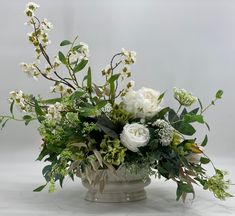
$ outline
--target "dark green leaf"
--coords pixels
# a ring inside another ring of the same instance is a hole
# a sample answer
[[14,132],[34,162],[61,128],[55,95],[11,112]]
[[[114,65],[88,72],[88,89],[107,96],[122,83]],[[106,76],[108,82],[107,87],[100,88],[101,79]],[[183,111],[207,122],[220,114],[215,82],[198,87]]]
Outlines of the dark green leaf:
[[202,143],[201,142],[201,146],[206,146],[206,145],[208,141],[208,136],[206,135]]
[[1,127],[1,129],[3,129],[8,121],[10,120],[8,119],[6,119],[3,123]]
[[169,108],[169,112],[168,117],[169,122],[173,123],[174,122],[179,121],[179,118],[177,114],[174,110]]
[[221,99],[223,94],[223,91],[222,90],[218,90],[216,94],[216,99]]
[[193,126],[186,122],[179,122],[171,125],[176,129],[176,130],[185,135],[189,135],[189,136],[193,135],[196,131]]
[[40,186],[37,188],[32,191],[34,192],[39,192],[43,190],[47,185],[47,184]]
[[24,122],[25,120],[25,125],[28,125],[33,119],[30,115],[27,115],[23,116],[23,118]]
[[210,159],[203,157],[201,157],[200,162],[203,164],[208,164],[210,161]]
[[81,71],[83,69],[84,69],[88,62],[88,60],[82,59],[74,68],[73,70],[75,73]]
[[118,134],[116,132],[116,127],[110,119],[104,114],[102,114],[99,118],[96,124],[98,128],[100,128],[104,133],[113,138],[118,138]]
[[59,59],[62,63],[66,65],[67,63],[66,57],[64,55],[60,50],[58,54]]
[[14,116],[13,111],[15,101],[12,101],[10,108],[10,113],[11,111],[12,116]]
[[37,115],[39,121],[41,122],[41,119],[39,117],[44,115],[44,113],[40,106],[39,106],[38,102],[34,97],[33,99],[35,107],[35,111]]
[[190,114],[195,114],[196,116],[197,112],[198,114],[199,108],[197,108],[193,109],[193,110],[188,113]]
[[65,46],[71,44],[72,44],[69,40],[65,40],[61,42],[60,45],[61,46]]

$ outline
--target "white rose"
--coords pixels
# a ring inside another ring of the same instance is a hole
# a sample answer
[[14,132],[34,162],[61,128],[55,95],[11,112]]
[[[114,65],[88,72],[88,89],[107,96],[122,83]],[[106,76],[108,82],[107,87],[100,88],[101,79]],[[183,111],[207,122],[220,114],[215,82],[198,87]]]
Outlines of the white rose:
[[125,109],[129,112],[133,114],[136,118],[139,118],[152,117],[159,112],[161,108],[160,104],[162,100],[159,100],[160,92],[154,90],[149,88],[142,87],[142,88],[137,91],[130,91],[123,97],[123,101]]
[[120,136],[121,142],[122,144],[130,150],[134,152],[137,152],[139,147],[141,147],[147,145],[148,142],[150,137],[149,132],[149,130],[144,126],[138,123],[133,123],[131,124],[126,124],[124,127],[122,132]]

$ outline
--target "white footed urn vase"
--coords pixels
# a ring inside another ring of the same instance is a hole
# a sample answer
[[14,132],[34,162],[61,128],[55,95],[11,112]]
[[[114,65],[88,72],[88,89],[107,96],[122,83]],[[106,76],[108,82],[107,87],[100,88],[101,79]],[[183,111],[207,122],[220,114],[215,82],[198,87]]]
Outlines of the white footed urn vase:
[[[90,184],[88,180],[82,180],[82,184],[88,189],[88,191],[85,197],[85,200],[95,202],[128,202],[141,200],[146,199],[146,192],[144,188],[149,185],[151,181],[150,178],[143,180],[144,177],[142,173],[134,174],[127,171],[125,167],[121,167],[123,168],[117,170],[115,176],[110,170],[105,170],[105,176],[106,180],[103,182],[99,182],[96,184]],[[97,175],[100,175],[99,171],[93,174],[93,178],[95,179]]]

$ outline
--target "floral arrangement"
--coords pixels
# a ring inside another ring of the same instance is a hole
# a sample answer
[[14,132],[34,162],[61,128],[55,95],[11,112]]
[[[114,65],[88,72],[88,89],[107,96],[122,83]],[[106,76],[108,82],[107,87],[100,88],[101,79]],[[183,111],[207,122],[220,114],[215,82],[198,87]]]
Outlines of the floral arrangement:
[[[188,193],[195,193],[193,184],[199,184],[206,190],[213,192],[216,197],[222,200],[232,195],[227,192],[230,182],[224,179],[226,172],[216,168],[204,151],[208,140],[207,134],[202,142],[196,139],[194,124],[204,125],[209,129],[204,117],[204,112],[223,96],[222,89],[216,93],[215,98],[208,106],[204,107],[201,101],[189,92],[183,89],[173,88],[174,99],[180,104],[176,111],[172,108],[163,105],[164,94],[149,88],[143,87],[138,90],[134,90],[134,81],[127,81],[131,76],[130,65],[136,63],[136,52],[123,49],[113,56],[109,64],[101,72],[105,82],[101,85],[93,83],[92,72],[89,62],[89,49],[87,43],[79,42],[77,36],[73,41],[65,40],[60,43],[61,49],[55,57],[51,59],[47,53],[47,48],[50,43],[48,33],[54,26],[46,19],[41,20],[34,15],[39,7],[36,3],[31,2],[26,5],[25,13],[28,19],[26,24],[32,27],[33,31],[28,34],[28,39],[35,49],[36,55],[34,63],[21,63],[22,72],[35,79],[44,78],[53,83],[50,91],[54,96],[48,99],[42,97],[24,93],[20,90],[10,92],[10,116],[0,116],[0,124],[4,127],[8,120],[14,120],[23,121],[26,125],[35,120],[39,122],[38,130],[42,138],[41,152],[37,159],[44,160],[47,164],[42,171],[46,183],[33,191],[40,191],[49,185],[49,192],[55,191],[55,183],[59,182],[61,188],[66,175],[72,179],[76,176],[88,180],[90,184],[97,184],[100,179],[93,179],[91,174],[100,170],[110,170],[114,172],[124,165],[129,172],[144,171],[143,181],[150,176],[172,180],[177,184],[176,196],[178,201],[181,197],[184,201]],[[208,175],[203,165],[211,163],[216,173],[212,176]],[[22,112],[21,118],[16,116],[14,111],[15,107]],[[78,79],[77,75],[81,73],[85,71],[83,78]],[[68,73],[63,75],[65,69]]]

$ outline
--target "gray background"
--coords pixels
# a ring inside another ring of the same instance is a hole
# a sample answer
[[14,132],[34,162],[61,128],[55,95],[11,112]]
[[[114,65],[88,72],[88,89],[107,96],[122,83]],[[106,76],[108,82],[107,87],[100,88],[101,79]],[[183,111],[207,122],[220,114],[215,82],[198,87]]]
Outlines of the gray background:
[[[109,63],[111,56],[119,51],[123,47],[137,52],[137,63],[132,67],[133,75],[137,89],[143,86],[154,88],[161,91],[167,90],[165,105],[177,107],[177,103],[172,98],[172,88],[176,86],[190,90],[206,104],[214,97],[214,93],[220,88],[224,90],[223,100],[218,102],[216,106],[208,111],[206,119],[211,126],[209,141],[206,152],[220,167],[230,169],[231,176],[234,180],[234,128],[235,117],[234,113],[235,101],[234,91],[235,75],[235,0],[229,0],[117,0],[67,0],[37,0],[41,7],[39,11],[39,17],[46,17],[53,23],[55,28],[49,35],[53,43],[49,47],[49,52],[53,57],[58,51],[60,41],[64,39],[72,39],[78,34],[81,40],[89,44],[94,78],[97,82],[101,81],[100,70]],[[163,199],[159,198],[157,191],[149,190],[150,201],[143,203],[145,210],[133,204],[128,207],[103,205],[105,213],[101,211],[99,205],[90,205],[82,200],[84,189],[75,190],[73,185],[63,192],[48,198],[48,194],[36,195],[31,193],[32,188],[41,183],[40,169],[44,165],[33,161],[39,152],[40,138],[37,132],[37,124],[33,123],[29,128],[17,122],[10,122],[0,134],[0,185],[0,215],[21,215],[54,215],[62,212],[66,215],[77,212],[93,214],[109,215],[112,210],[120,210],[120,215],[131,215],[132,209],[136,209],[136,214],[150,212],[155,215],[156,211],[172,214],[176,212],[180,214],[200,215],[205,213],[204,209],[209,208],[207,215],[219,215],[234,212],[234,200],[230,200],[224,205],[216,202],[211,195],[199,194],[199,198],[203,201],[196,203],[193,209],[188,210],[183,209],[174,202],[175,191],[169,186],[171,192],[167,191],[168,186],[162,186],[160,192]],[[29,79],[20,71],[19,62],[32,62],[33,48],[27,41],[26,34],[32,30],[23,24],[26,20],[23,10],[27,0],[1,0],[0,15],[1,28],[0,43],[0,114],[8,114],[8,106],[7,99],[9,91],[21,89],[25,92],[33,92],[48,96],[48,91],[51,84],[41,79],[36,83],[33,79]],[[198,136],[200,141],[207,131],[205,127],[199,130]],[[163,208],[164,204],[172,207]],[[38,210],[44,211],[40,213],[34,213]],[[11,209],[13,201],[15,208]],[[154,205],[156,200],[159,205]],[[80,199],[74,199],[78,195]],[[52,207],[49,203],[53,203]]]

